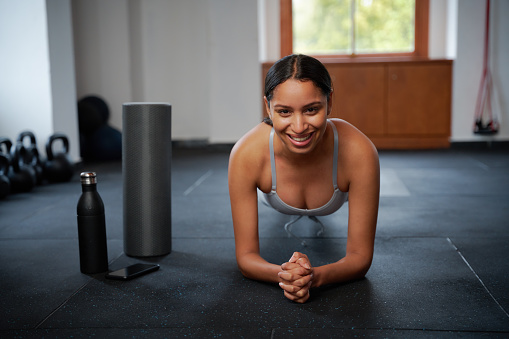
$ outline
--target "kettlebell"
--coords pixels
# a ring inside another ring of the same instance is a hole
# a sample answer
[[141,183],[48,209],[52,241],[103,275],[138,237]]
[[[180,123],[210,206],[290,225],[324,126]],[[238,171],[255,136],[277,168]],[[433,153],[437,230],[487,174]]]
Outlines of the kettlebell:
[[[36,174],[36,182],[38,185],[42,184],[43,178],[43,168],[42,163],[40,158],[35,136],[32,132],[28,131],[24,131],[19,134],[17,141],[25,146],[26,150],[26,155],[24,159],[23,159],[26,165],[33,167]],[[26,138],[29,138],[29,145],[26,145],[24,142]]]
[[9,194],[11,190],[10,185],[10,181],[8,177],[9,170],[10,166],[10,150],[12,146],[12,142],[7,138],[1,136],[0,141],[0,199],[2,199]]
[[8,138],[4,137],[0,137],[0,153],[2,153],[10,159],[10,151],[12,146],[12,142]]
[[5,198],[10,192],[10,181],[7,175],[9,168],[9,157],[2,153],[0,153],[0,200]]
[[30,166],[26,164],[24,159],[28,157],[27,155],[27,151],[23,144],[18,144],[11,147],[11,167],[9,171],[8,175],[11,185],[11,189],[13,193],[18,193],[22,192],[24,193],[32,191],[32,190],[36,184],[36,174],[34,169]]
[[[46,144],[46,149],[47,159],[44,166],[44,175],[47,180],[51,182],[65,182],[70,180],[74,173],[74,166],[68,154],[69,150],[69,141],[66,135],[60,133],[56,133],[50,136]],[[53,154],[53,146],[57,140],[61,140],[63,145],[63,151]]]

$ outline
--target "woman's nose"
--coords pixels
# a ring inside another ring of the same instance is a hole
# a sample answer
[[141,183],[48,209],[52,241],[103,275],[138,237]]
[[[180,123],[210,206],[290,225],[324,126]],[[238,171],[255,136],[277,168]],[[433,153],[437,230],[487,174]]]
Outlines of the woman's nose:
[[298,114],[297,114],[295,115],[294,115],[292,123],[292,129],[296,134],[300,134],[304,133],[307,127],[306,124],[307,126],[305,119],[302,115]]

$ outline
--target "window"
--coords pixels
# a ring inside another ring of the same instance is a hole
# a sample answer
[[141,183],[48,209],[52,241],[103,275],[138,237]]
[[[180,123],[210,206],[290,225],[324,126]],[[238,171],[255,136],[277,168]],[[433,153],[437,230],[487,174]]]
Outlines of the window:
[[301,53],[321,57],[368,56],[427,56],[428,32],[429,0],[280,0],[281,6],[281,56],[293,53]]

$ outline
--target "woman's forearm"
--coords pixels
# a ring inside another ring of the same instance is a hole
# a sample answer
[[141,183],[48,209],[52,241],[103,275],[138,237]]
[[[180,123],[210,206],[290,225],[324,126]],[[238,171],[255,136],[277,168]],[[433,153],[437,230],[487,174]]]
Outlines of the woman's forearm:
[[369,269],[372,261],[357,254],[350,254],[337,262],[322,266],[316,267],[314,269],[314,277],[312,287],[318,287],[330,284],[346,282],[363,278]]
[[244,276],[250,279],[268,282],[278,283],[280,280],[278,274],[281,270],[281,266],[269,263],[258,254],[254,253],[245,254],[237,259],[238,265],[240,270]]

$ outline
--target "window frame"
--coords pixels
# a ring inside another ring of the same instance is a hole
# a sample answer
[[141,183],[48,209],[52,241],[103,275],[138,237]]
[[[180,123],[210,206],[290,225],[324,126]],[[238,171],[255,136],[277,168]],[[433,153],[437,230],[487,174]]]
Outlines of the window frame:
[[[429,6],[429,0],[415,0],[415,44],[413,52],[399,53],[356,54],[333,54],[315,55],[315,57],[322,59],[336,59],[365,57],[369,58],[376,57],[403,57],[428,58],[428,46]],[[280,51],[281,57],[288,55],[293,54],[293,31],[292,0],[280,0]]]

